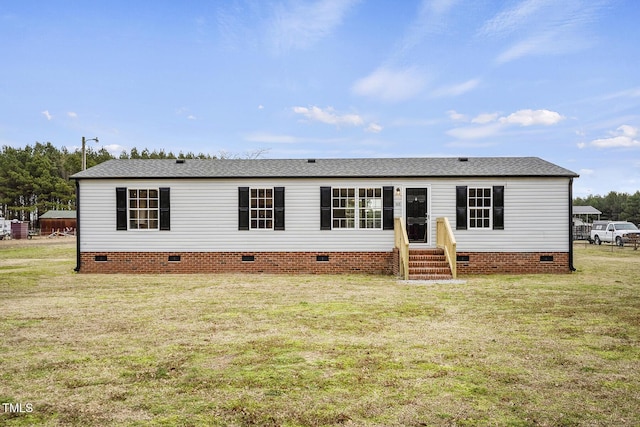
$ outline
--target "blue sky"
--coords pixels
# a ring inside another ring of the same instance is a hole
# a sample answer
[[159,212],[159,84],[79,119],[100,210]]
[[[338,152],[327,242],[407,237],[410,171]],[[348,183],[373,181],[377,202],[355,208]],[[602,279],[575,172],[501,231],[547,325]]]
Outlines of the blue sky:
[[81,137],[94,138],[116,155],[131,148],[244,156],[262,149],[265,158],[462,156],[538,156],[581,174],[573,185],[576,197],[615,191],[634,193],[640,189],[640,6],[635,0],[449,0],[357,1],[353,0],[105,1],[0,1],[0,144],[20,147],[40,141],[73,149],[80,145]]

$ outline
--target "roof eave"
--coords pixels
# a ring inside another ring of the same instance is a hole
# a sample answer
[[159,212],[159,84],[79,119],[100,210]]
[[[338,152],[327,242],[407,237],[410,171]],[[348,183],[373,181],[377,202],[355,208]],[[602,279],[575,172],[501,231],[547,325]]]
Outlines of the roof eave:
[[539,175],[524,174],[508,175],[479,174],[465,175],[460,174],[454,175],[397,175],[389,174],[387,175],[253,175],[239,176],[235,175],[207,176],[126,176],[75,177],[73,176],[68,179],[78,180],[122,179],[127,180],[164,179],[209,179],[213,180],[224,179],[276,179],[280,178],[285,179],[400,179],[434,179],[489,178],[578,178],[579,174],[561,174]]

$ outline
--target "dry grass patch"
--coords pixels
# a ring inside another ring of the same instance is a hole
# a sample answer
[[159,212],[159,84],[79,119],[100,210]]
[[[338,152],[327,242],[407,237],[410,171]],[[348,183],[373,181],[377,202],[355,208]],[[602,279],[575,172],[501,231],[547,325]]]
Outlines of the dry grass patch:
[[493,276],[471,278],[464,284],[414,285],[379,276],[149,275],[79,275],[72,272],[75,259],[74,245],[0,246],[0,325],[0,403],[32,404],[32,412],[0,411],[0,425],[237,425],[312,426],[531,425],[639,425],[640,361],[640,251],[580,245],[576,247],[577,273],[565,275]]

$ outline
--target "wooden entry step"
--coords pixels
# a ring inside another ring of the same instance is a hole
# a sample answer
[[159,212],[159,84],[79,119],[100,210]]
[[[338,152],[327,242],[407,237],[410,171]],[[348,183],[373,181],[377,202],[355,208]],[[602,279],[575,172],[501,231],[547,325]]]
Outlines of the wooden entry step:
[[448,280],[453,278],[449,265],[443,250],[438,248],[432,249],[409,249],[409,280]]

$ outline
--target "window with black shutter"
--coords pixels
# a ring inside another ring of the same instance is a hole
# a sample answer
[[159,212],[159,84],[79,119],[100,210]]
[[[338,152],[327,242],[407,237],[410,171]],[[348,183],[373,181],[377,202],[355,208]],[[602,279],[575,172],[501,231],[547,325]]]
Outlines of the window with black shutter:
[[160,188],[138,188],[116,187],[116,230],[170,230],[170,190],[168,187]]
[[320,226],[321,230],[331,230],[331,187],[320,187]]
[[238,227],[239,230],[249,230],[249,187],[238,187],[238,210],[239,214]]
[[383,189],[383,230],[394,230],[394,190],[393,186],[384,186]]
[[467,230],[467,186],[456,186],[456,230]]
[[117,187],[116,190],[116,230],[127,230],[127,187]]
[[477,229],[485,229],[504,230],[504,186],[482,187],[478,187],[456,186],[456,230]]
[[238,190],[239,197],[238,201],[239,223],[239,230],[285,230],[285,191],[284,187],[271,187],[261,188],[239,187]]
[[504,230],[504,186],[493,186],[493,229],[498,230]]
[[274,210],[274,230],[285,230],[285,187],[274,187],[274,198],[273,202]]
[[170,189],[166,187],[164,188],[159,188],[160,224],[160,230],[170,230]]

